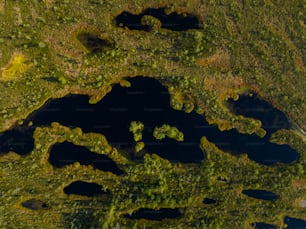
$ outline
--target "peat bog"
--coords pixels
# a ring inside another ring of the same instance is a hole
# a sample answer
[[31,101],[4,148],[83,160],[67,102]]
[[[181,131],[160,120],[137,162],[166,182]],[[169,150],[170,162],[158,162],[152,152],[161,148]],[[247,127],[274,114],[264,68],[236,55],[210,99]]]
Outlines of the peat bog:
[[[145,145],[143,152],[155,153],[162,157],[174,162],[190,163],[203,161],[204,155],[199,146],[200,138],[205,135],[208,140],[214,143],[221,149],[237,155],[246,152],[251,159],[261,164],[271,165],[278,162],[287,163],[292,162],[298,158],[298,153],[288,145],[278,145],[270,142],[268,137],[261,138],[253,134],[251,135],[241,134],[234,130],[220,132],[216,126],[208,124],[204,117],[192,112],[190,114],[172,109],[169,104],[170,98],[167,89],[160,84],[157,80],[146,77],[137,77],[129,79],[131,86],[130,88],[122,87],[118,84],[114,85],[112,91],[105,96],[101,101],[96,104],[88,104],[88,96],[80,95],[71,95],[58,99],[51,99],[41,108],[37,111],[31,114],[23,126],[19,126],[12,130],[5,132],[0,138],[0,144],[1,151],[8,151],[8,146],[10,142],[19,142],[17,146],[22,146],[21,150],[15,146],[17,152],[21,154],[29,153],[31,148],[33,148],[33,138],[28,137],[32,135],[35,127],[49,125],[55,121],[70,127],[81,127],[84,132],[95,132],[104,134],[108,140],[110,144],[120,149],[131,150],[134,146],[133,136],[129,130],[130,121],[140,121],[144,123],[143,138]],[[155,127],[165,124],[177,127],[184,135],[184,141],[181,142],[168,138],[161,140],[155,139],[152,134]],[[22,134],[10,135],[9,142],[6,137],[9,133],[13,133],[18,129],[23,130]],[[29,121],[33,121],[33,126],[29,127],[26,125]],[[89,159],[85,159],[84,164],[89,163]],[[51,159],[55,161],[58,159]]]
[[29,199],[29,200],[22,202],[21,205],[25,208],[27,208],[33,210],[38,210],[47,209],[48,207],[48,205],[42,201],[41,200],[33,199]]
[[115,46],[115,42],[113,41],[109,38],[108,39],[104,38],[105,39],[100,38],[97,34],[87,32],[85,33],[81,33],[77,35],[77,38],[80,42],[89,52],[93,54],[102,52],[108,50],[113,49]]

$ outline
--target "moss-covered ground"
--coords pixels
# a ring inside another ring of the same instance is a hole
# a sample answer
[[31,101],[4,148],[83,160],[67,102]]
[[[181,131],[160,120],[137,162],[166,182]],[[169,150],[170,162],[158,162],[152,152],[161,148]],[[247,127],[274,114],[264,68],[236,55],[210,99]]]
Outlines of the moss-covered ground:
[[[35,147],[30,155],[20,156],[12,152],[0,156],[0,228],[234,228],[251,228],[252,222],[264,222],[283,228],[283,217],[288,216],[306,220],[306,210],[300,206],[301,201],[306,199],[306,115],[306,79],[305,59],[306,55],[306,6],[304,0],[245,0],[241,1],[229,0],[208,1],[114,0],[64,0],[60,1],[48,0],[0,0],[0,130],[5,131],[24,119],[51,98],[59,98],[71,93],[91,95],[90,103],[95,103],[111,90],[111,85],[116,83],[127,84],[123,77],[143,76],[154,77],[168,87],[171,98],[170,104],[173,108],[187,112],[196,111],[221,130],[236,128],[240,133],[264,135],[260,121],[233,114],[226,105],[227,98],[238,98],[239,94],[253,91],[285,113],[292,122],[293,130],[280,130],[273,135],[271,141],[288,144],[298,151],[300,158],[290,165],[279,164],[272,166],[259,165],[244,156],[236,157],[222,151],[203,137],[200,144],[207,157],[202,163],[194,164],[172,163],[155,155],[146,154],[142,162],[133,162],[122,152],[108,144],[104,135],[93,133],[84,133],[79,129],[70,129],[55,123],[48,127],[37,128],[34,133]],[[48,150],[54,143],[67,141],[88,147],[93,152],[105,154],[115,161],[125,173],[119,176],[76,163],[56,170],[48,162]],[[146,8],[165,8],[168,15],[173,12],[196,17],[199,22],[199,27],[178,32],[163,27],[155,17],[148,16],[142,17],[142,23],[150,27],[150,31],[134,30],[116,25],[116,17],[125,11],[140,15]],[[122,216],[140,208],[179,208],[183,215],[178,219],[167,219],[160,221],[136,220],[127,219]],[[62,188],[77,180],[98,183],[111,192],[111,198],[97,197],[92,198],[65,194]],[[254,199],[242,194],[242,189],[262,189],[271,191],[280,196],[275,202]],[[49,207],[39,210],[26,209],[21,203],[33,198],[43,201]],[[217,199],[217,204],[208,206],[203,203],[204,198]],[[221,182],[218,177],[226,178]]]

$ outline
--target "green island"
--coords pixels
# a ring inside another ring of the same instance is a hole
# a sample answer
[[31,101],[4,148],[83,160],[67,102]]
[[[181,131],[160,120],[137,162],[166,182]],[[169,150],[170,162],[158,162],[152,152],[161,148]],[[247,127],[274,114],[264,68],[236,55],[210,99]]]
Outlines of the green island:
[[175,127],[165,124],[160,127],[155,127],[153,133],[153,135],[155,138],[160,140],[165,138],[166,137],[171,138],[177,141],[184,141],[184,136],[182,132],[180,131]]
[[[282,1],[260,0],[191,0],[169,1],[152,0],[60,0],[0,0],[0,131],[4,132],[24,124],[30,127],[34,124],[26,121],[30,114],[38,110],[49,100],[61,98],[71,94],[88,95],[90,104],[96,104],[109,94],[116,83],[128,88],[132,85],[125,78],[140,76],[157,80],[168,89],[170,97],[169,103],[173,109],[188,114],[195,112],[212,125],[217,126],[220,131],[236,130],[242,134],[263,137],[267,134],[260,120],[232,113],[227,103],[228,99],[239,100],[240,96],[253,92],[287,115],[292,128],[278,130],[271,135],[270,141],[279,145],[287,144],[298,152],[298,158],[290,164],[278,163],[269,166],[257,163],[244,154],[234,155],[222,150],[204,136],[198,143],[206,158],[198,163],[174,163],[155,154],[144,153],[141,160],[132,160],[130,156],[132,150],[140,151],[146,148],[141,133],[144,127],[141,121],[131,122],[130,129],[136,143],[136,149],[126,150],[109,143],[107,136],[54,122],[50,125],[36,127],[33,134],[34,146],[29,154],[0,150],[0,228],[70,228],[74,229],[89,228],[206,228],[217,229],[255,228],[254,223],[260,222],[272,225],[276,228],[286,228],[285,216],[306,221],[306,92],[305,69],[306,49],[306,5],[304,0]],[[105,155],[113,161],[123,173],[119,175],[76,162],[60,167],[51,166],[49,156],[52,146],[64,142],[84,147],[97,156]],[[79,180],[100,185],[101,194],[94,197],[64,193],[65,187]],[[180,18],[187,18],[198,22],[191,28],[170,27],[147,9],[162,9],[165,15],[178,14]],[[169,209],[179,213],[177,217],[167,217],[161,220],[135,219],[131,216],[140,209],[160,210]],[[244,194],[242,190],[264,190],[275,193],[279,198],[272,201],[257,199]],[[140,27],[126,25],[118,19],[130,15],[141,15]],[[205,199],[217,200],[216,204],[205,204]],[[173,135],[165,131],[168,137]],[[174,132],[181,133],[173,127]]]
[[144,128],[144,124],[142,122],[132,121],[130,124],[130,126],[129,131],[133,133],[133,138],[135,142],[141,141],[142,139],[142,132]]
[[135,142],[136,142],[135,147],[136,152],[138,152],[142,150],[145,146],[145,143],[141,141],[142,139],[142,132],[144,128],[144,124],[142,122],[132,121],[130,124],[130,126],[129,131],[133,133],[133,138]]

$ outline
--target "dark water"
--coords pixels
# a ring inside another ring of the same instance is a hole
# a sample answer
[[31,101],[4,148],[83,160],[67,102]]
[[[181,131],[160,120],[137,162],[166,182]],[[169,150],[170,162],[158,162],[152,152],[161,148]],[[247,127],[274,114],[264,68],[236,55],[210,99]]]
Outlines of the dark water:
[[73,194],[86,196],[90,197],[102,195],[110,195],[110,192],[108,191],[104,191],[102,190],[102,186],[96,183],[93,183],[81,181],[77,181],[73,182],[64,188],[64,193],[67,194]]
[[64,143],[59,143],[52,146],[50,152],[49,162],[54,166],[58,168],[71,164],[78,162],[82,165],[92,165],[94,169],[98,169],[100,170],[113,172],[115,174],[120,175],[124,172],[118,168],[115,162],[105,155],[94,153],[90,151],[86,147],[82,146],[78,146],[68,142],[62,142]]
[[[74,127],[80,126],[84,132],[94,132],[103,133],[111,144],[119,148],[130,150],[133,146],[133,135],[129,131],[130,122],[134,120],[143,122],[145,126],[143,135],[143,139],[146,144],[146,150],[150,152],[154,152],[172,161],[189,162],[201,161],[205,158],[199,146],[199,141],[201,133],[194,127],[204,122],[204,118],[194,113],[191,117],[187,114],[183,112],[173,110],[169,105],[169,95],[166,89],[157,81],[153,79],[139,77],[131,80],[132,88],[125,88],[115,85],[111,93],[107,94],[98,104],[90,105],[87,96],[75,95],[70,96],[60,99],[51,100],[38,111],[33,114],[29,119],[33,121],[34,126],[41,126],[48,125],[53,121],[57,121],[64,125]],[[155,126],[160,126],[164,123],[176,126],[185,133],[185,142],[180,142],[170,139],[165,139],[161,141],[155,139],[152,134]],[[193,134],[197,131],[196,135]]]
[[252,226],[256,229],[277,229],[277,227],[272,225],[260,222],[255,222],[257,223],[253,223]]
[[123,217],[130,219],[140,219],[155,220],[159,221],[163,219],[170,218],[177,218],[181,216],[179,209],[166,208],[162,208],[158,210],[145,208],[141,208],[130,215],[127,214]]
[[34,199],[29,199],[29,200],[22,202],[21,205],[26,208],[28,208],[34,210],[39,210],[46,209],[48,208],[47,204],[40,200]]
[[[132,134],[129,131],[129,126],[131,121],[142,121],[145,126],[143,133],[143,140],[146,144],[144,152],[153,152],[173,162],[191,163],[195,162],[199,162],[204,159],[204,155],[199,146],[200,138],[206,136],[208,140],[215,143],[218,147],[235,155],[243,153],[247,153],[250,159],[262,164],[271,165],[279,162],[286,163],[290,163],[298,158],[298,153],[287,145],[279,145],[270,143],[268,137],[262,138],[255,135],[247,135],[241,134],[234,130],[221,132],[216,126],[209,125],[203,117],[193,112],[189,114],[182,111],[176,111],[169,106],[169,94],[166,88],[161,85],[157,80],[143,77],[137,77],[130,80],[132,86],[129,88],[120,87],[119,85],[114,85],[113,90],[104,97],[99,103],[92,105],[88,103],[88,96],[76,95],[67,96],[63,98],[50,100],[40,109],[32,114],[28,119],[33,121],[33,127],[29,128],[26,126],[18,128],[23,129],[30,137],[35,127],[40,126],[50,125],[51,122],[56,121],[66,126],[75,127],[81,127],[84,132],[96,132],[104,134],[110,143],[120,149],[125,149],[131,152],[134,143]],[[163,124],[168,124],[176,127],[184,133],[184,142],[178,142],[172,139],[167,138],[161,141],[154,138],[152,133],[155,126],[160,126]],[[24,148],[31,149],[33,144],[32,139],[25,144]],[[13,136],[11,142],[17,142],[21,141],[19,136]],[[30,150],[17,149],[18,153],[28,153]],[[4,141],[1,136],[0,141]],[[3,144],[0,148],[3,149]]]
[[[287,224],[287,225],[286,229],[306,229],[306,221],[299,219],[293,218],[286,216],[284,219],[285,224]],[[273,225],[268,224],[261,222],[255,222],[257,223],[253,223],[252,226],[257,229],[277,229],[277,227]]]
[[284,218],[284,222],[289,226],[287,227],[285,228],[287,229],[306,229],[306,221],[300,219],[292,218],[287,216]]
[[227,178],[222,176],[218,176],[216,179],[217,181],[227,183],[228,181],[228,179]]
[[284,113],[279,110],[275,108],[269,103],[266,101],[261,99],[256,95],[251,96],[245,95],[240,95],[239,99],[236,101],[229,99],[228,102],[230,105],[230,107],[235,114],[244,116],[249,117],[260,120],[262,122],[262,126],[267,132],[268,137],[274,132],[280,129],[289,129],[290,125],[289,121]]
[[208,198],[205,198],[203,201],[204,204],[215,204],[218,202],[216,200]]
[[16,152],[21,155],[25,155],[30,153],[33,150],[34,144],[33,134],[32,131],[26,130],[21,130],[17,128],[11,130],[9,130],[3,133],[0,137],[0,154],[2,153],[6,153],[10,151],[12,151]]
[[141,25],[141,18],[146,15],[152,16],[160,20],[163,28],[175,31],[182,31],[190,29],[199,29],[199,23],[198,19],[194,16],[188,14],[184,16],[175,12],[167,15],[164,10],[164,8],[152,9],[154,8],[149,8],[140,14],[135,15],[125,11],[116,17],[115,21],[117,26],[126,27],[132,30],[138,30],[149,31],[151,28],[147,25]]
[[246,195],[257,199],[268,200],[272,201],[277,199],[278,198],[280,197],[276,194],[275,194],[272,192],[264,190],[254,190],[250,189],[248,190],[243,190],[242,193]]

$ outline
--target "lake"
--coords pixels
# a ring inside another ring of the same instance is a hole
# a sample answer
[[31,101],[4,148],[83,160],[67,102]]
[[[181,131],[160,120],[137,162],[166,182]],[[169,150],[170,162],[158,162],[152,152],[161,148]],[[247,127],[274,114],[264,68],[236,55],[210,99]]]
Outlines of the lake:
[[[169,104],[170,97],[166,87],[162,86],[157,80],[146,77],[136,77],[129,79],[131,86],[130,88],[122,87],[118,84],[114,85],[112,91],[105,96],[101,101],[96,104],[88,104],[88,96],[82,95],[69,95],[63,98],[57,99],[51,99],[37,111],[31,114],[23,126],[18,126],[11,130],[4,132],[0,139],[0,148],[2,153],[10,150],[14,150],[23,155],[29,153],[33,147],[33,140],[32,135],[36,126],[48,126],[52,122],[58,122],[65,126],[74,127],[81,127],[84,132],[95,132],[104,134],[110,143],[122,150],[130,150],[134,145],[133,135],[129,130],[130,121],[140,121],[144,123],[143,138],[145,145],[143,153],[155,153],[173,162],[190,163],[198,163],[206,158],[199,146],[200,138],[205,135],[208,140],[214,143],[221,149],[236,155],[246,152],[251,159],[261,164],[272,165],[278,162],[286,163],[290,163],[294,161],[298,158],[298,153],[288,145],[279,145],[269,142],[268,134],[263,139],[255,135],[240,134],[235,129],[221,132],[215,125],[210,125],[206,122],[205,117],[194,112],[188,113],[172,109]],[[164,124],[174,126],[184,133],[184,142],[179,142],[169,138],[158,140],[153,137],[153,129]],[[33,126],[28,128],[27,124],[29,121],[33,121]]]

